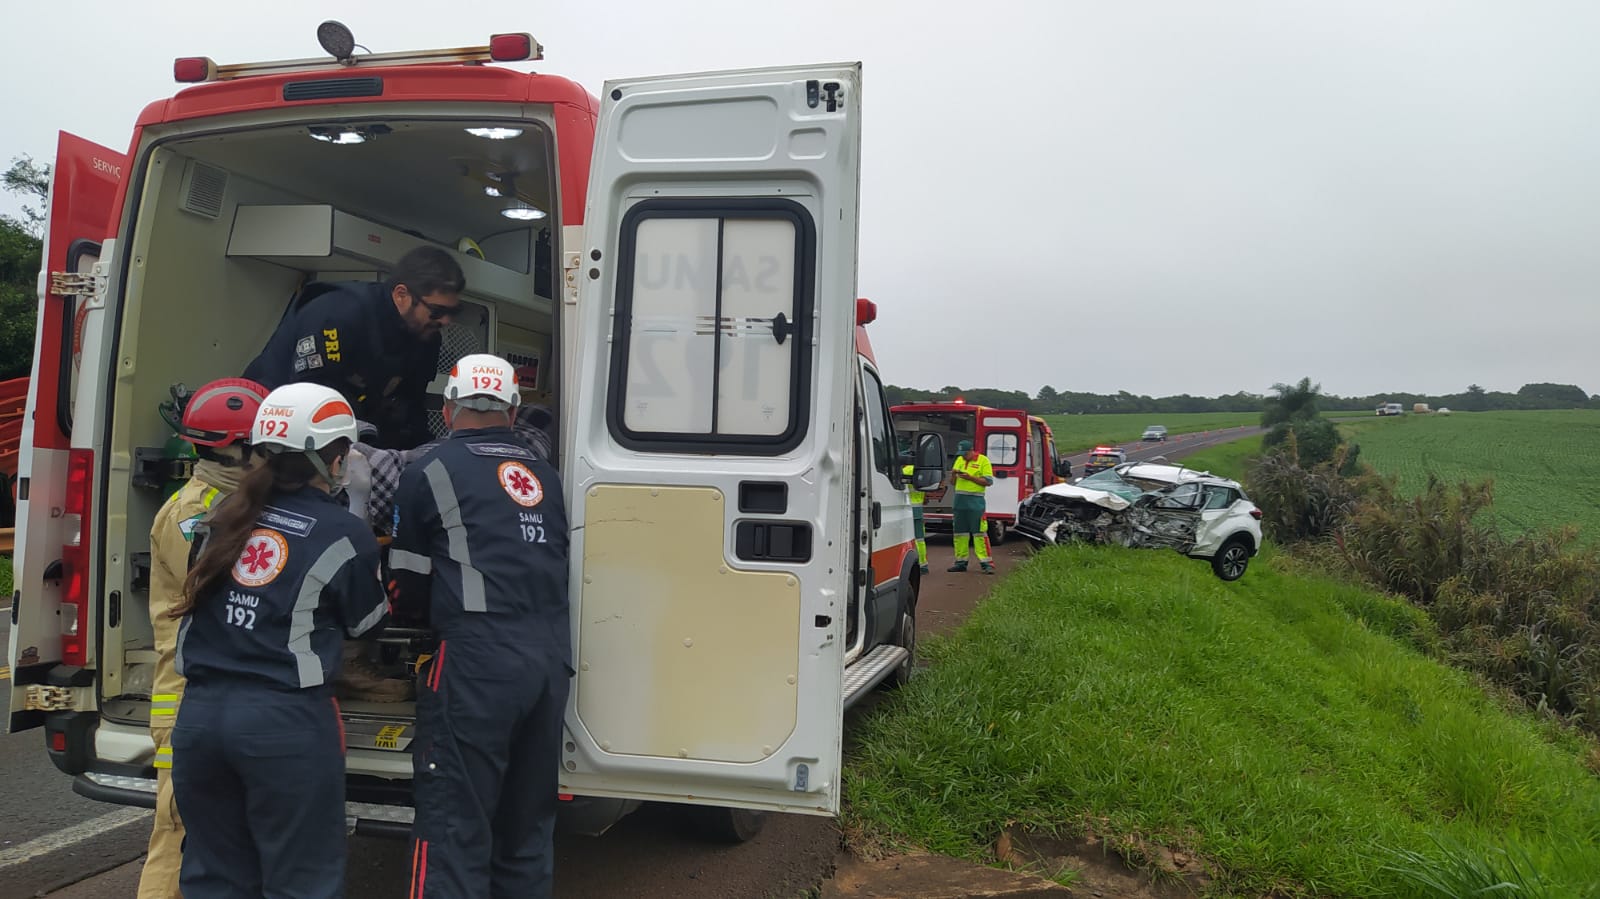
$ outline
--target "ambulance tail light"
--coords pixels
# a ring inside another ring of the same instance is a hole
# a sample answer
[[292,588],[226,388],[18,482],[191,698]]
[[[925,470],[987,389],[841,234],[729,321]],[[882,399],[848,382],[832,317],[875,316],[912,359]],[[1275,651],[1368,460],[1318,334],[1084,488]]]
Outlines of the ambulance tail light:
[[511,62],[542,58],[541,49],[530,33],[508,33],[491,35],[489,47],[491,60],[498,62]]
[[204,57],[177,58],[174,63],[174,79],[180,83],[199,83],[211,80],[216,76],[216,65],[211,59]]
[[63,507],[63,521],[65,541],[62,548],[62,574],[60,612],[63,662],[68,665],[82,667],[87,665],[87,641],[89,608],[88,585],[90,543],[90,494],[94,461],[94,451],[86,449],[73,449],[69,454],[66,492]]

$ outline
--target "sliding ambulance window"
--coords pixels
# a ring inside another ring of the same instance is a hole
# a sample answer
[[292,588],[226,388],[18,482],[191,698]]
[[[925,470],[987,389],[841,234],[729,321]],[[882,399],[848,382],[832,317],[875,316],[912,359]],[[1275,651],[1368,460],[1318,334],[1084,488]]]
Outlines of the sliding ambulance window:
[[1019,443],[1018,434],[1006,432],[996,432],[988,435],[984,455],[988,457],[992,465],[1005,466],[1013,466],[1017,464]]
[[805,208],[786,200],[648,201],[632,208],[623,220],[608,416],[613,433],[622,444],[641,450],[672,452],[712,449],[721,452],[778,453],[794,447],[805,435],[811,388],[809,352],[815,231]]

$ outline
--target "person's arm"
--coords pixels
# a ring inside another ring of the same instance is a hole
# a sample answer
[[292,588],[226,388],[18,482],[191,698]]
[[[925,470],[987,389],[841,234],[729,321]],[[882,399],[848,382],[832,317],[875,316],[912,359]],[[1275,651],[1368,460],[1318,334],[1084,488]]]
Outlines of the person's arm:
[[390,610],[382,579],[381,564],[381,552],[375,538],[362,531],[352,538],[357,554],[344,565],[332,584],[336,592],[336,609],[347,636],[356,639],[381,626],[388,617]]
[[439,514],[420,464],[411,464],[401,475],[395,498],[388,559],[390,596],[396,609],[410,615],[426,609],[431,598],[432,560],[429,554],[430,536],[438,522]]
[[985,456],[980,455],[978,465],[978,472],[974,480],[984,486],[991,486],[994,482],[993,467],[989,459]]

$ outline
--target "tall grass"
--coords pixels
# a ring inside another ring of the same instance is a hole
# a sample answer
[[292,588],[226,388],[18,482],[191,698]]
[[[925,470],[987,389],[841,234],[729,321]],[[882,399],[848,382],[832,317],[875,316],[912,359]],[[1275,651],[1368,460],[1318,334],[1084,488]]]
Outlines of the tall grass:
[[1224,888],[1255,895],[1435,896],[1391,870],[1402,851],[1426,859],[1441,835],[1486,860],[1505,850],[1526,858],[1560,895],[1587,895],[1600,879],[1600,784],[1579,763],[1575,746],[1549,742],[1535,721],[1507,714],[1462,675],[1399,644],[1424,641],[1431,625],[1418,609],[1326,577],[1288,573],[1276,559],[1263,558],[1242,581],[1224,585],[1203,566],[1177,555],[1107,547],[1059,547],[1043,551],[997,588],[957,634],[928,647],[933,665],[866,725],[845,781],[849,824],[857,838],[979,858],[1007,822],[1041,830],[1098,832],[1128,845],[1154,841],[1208,858]]

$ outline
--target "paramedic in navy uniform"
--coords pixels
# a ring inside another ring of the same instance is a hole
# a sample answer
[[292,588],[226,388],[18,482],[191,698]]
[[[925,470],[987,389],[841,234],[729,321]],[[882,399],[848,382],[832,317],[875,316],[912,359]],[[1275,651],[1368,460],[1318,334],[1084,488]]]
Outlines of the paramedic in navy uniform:
[[246,368],[243,376],[271,388],[302,381],[328,385],[341,392],[353,407],[355,417],[378,428],[374,444],[383,448],[408,449],[433,439],[426,422],[426,388],[437,372],[441,330],[461,312],[465,277],[459,265],[445,250],[423,245],[401,256],[390,278],[382,282],[306,283],[258,356]]
[[568,605],[568,529],[561,484],[555,470],[518,440],[510,426],[520,398],[513,368],[505,359],[483,354],[463,357],[452,371],[443,398],[451,436],[403,472],[396,500],[389,562],[396,610],[426,609],[440,642],[417,687],[417,738],[412,745],[414,773],[413,878],[409,895],[418,899],[532,899],[550,896],[562,721],[572,673]]
[[176,652],[176,667],[188,683],[172,739],[174,791],[187,829],[179,888],[187,899],[249,897],[342,898],[346,854],[344,744],[339,712],[330,684],[338,670],[342,638],[371,631],[385,620],[388,608],[380,576],[380,549],[369,527],[332,498],[329,491],[340,482],[348,449],[356,435],[356,421],[347,402],[332,388],[298,383],[273,390],[262,400],[252,432],[252,449],[267,459],[244,477],[236,493],[217,504],[206,523],[175,614],[183,615]]

